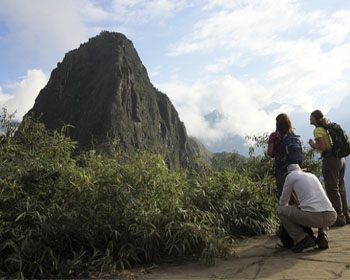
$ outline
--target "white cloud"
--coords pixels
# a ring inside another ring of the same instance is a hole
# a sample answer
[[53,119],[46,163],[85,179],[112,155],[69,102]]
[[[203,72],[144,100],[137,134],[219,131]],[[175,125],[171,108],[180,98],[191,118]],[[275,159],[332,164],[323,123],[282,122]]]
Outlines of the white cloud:
[[10,98],[11,100],[11,95],[9,94],[4,93],[2,88],[0,86],[0,104],[5,104]]
[[279,33],[281,33],[289,29],[298,27],[303,22],[303,15],[298,12],[298,6],[292,1],[283,0],[279,1],[272,0],[264,1],[252,1],[241,1],[246,3],[243,5],[233,5],[233,9],[229,9],[225,6],[223,10],[216,10],[206,18],[202,19],[194,25],[194,31],[184,37],[178,45],[174,45],[169,54],[178,55],[189,53],[195,51],[208,51],[214,48],[233,49],[238,49],[255,52],[255,55],[270,53],[269,49]]
[[16,1],[8,0],[0,2],[0,15],[5,22],[9,30],[6,40],[11,41],[14,48],[14,56],[18,55],[18,53],[31,51],[44,60],[57,57],[57,53],[63,53],[77,47],[86,39],[87,35],[86,29],[82,23],[82,19],[80,13],[79,1],[72,1],[68,0],[54,1],[38,0],[32,1],[20,0]]
[[43,71],[34,69],[35,70],[28,70],[27,75],[22,81],[14,85],[13,86],[11,95],[3,93],[0,87],[0,101],[1,107],[6,107],[9,113],[17,112],[15,115],[16,119],[21,120],[25,113],[27,113],[33,106],[36,98],[40,91],[45,85],[47,82],[47,78]]
[[203,8],[203,10],[211,10],[216,8],[219,7],[227,9],[230,9],[238,7],[243,5],[248,2],[246,1],[248,0],[237,0],[233,1],[221,0],[208,0],[206,5]]
[[228,68],[229,66],[234,65],[241,67],[244,67],[248,65],[249,61],[251,61],[251,60],[248,56],[244,56],[240,53],[236,52],[238,53],[232,53],[230,56],[226,57],[220,57],[216,59],[213,63],[210,63],[205,66],[205,71],[209,72],[216,73]]
[[84,15],[83,20],[87,22],[99,22],[109,20],[111,19],[112,15],[109,11],[107,11],[101,7],[95,5],[95,3],[87,1],[83,1],[82,3],[84,3],[82,7],[82,14]]
[[320,107],[337,106],[348,93],[349,95],[349,90],[346,86],[350,69],[350,43],[338,46],[326,52],[322,51],[318,43],[310,41],[295,41],[297,42],[281,43],[276,45],[279,51],[275,58],[275,65],[268,73],[268,81],[267,85],[275,92],[280,95],[280,100],[294,104],[299,104],[307,111],[312,110],[315,106]]
[[340,44],[345,41],[349,42],[350,36],[350,10],[341,10],[333,14],[328,20],[328,18],[321,22],[320,33],[323,35],[319,43],[326,43],[334,45],[335,44]]
[[[270,95],[264,88],[252,81],[247,83],[243,83],[231,76],[227,76],[222,79],[206,83],[197,83],[191,86],[175,84],[164,84],[156,86],[169,96],[179,113],[181,120],[185,122],[188,134],[197,137],[207,143],[218,141],[226,137],[238,135],[243,137],[271,130],[274,124],[274,118],[277,110],[266,113],[264,107],[270,104]],[[217,112],[219,113],[214,122],[205,117]]]
[[[279,0],[257,1],[225,1],[217,0],[208,2],[204,9],[212,13],[195,24],[193,30],[183,37],[179,43],[172,48],[170,54],[179,56],[190,53],[195,55],[199,52],[207,54],[219,53],[219,56],[205,66],[205,71],[217,74],[224,70],[226,74],[229,66],[242,67],[242,72],[250,73],[256,79],[254,67],[258,65],[263,68],[258,84],[232,77],[203,84],[201,90],[197,92],[192,86],[186,91],[192,95],[205,96],[192,112],[198,112],[203,118],[199,120],[189,116],[179,105],[180,116],[184,116],[184,120],[189,132],[198,137],[206,135],[206,131],[211,131],[211,139],[220,139],[227,134],[252,135],[259,131],[268,131],[276,115],[281,112],[298,115],[305,112],[309,113],[316,108],[321,108],[326,112],[341,105],[343,101],[349,96],[350,50],[349,34],[350,30],[350,11],[341,10],[331,14],[321,11],[314,10],[310,12],[302,11],[298,1]],[[205,110],[210,104],[216,108],[210,108],[225,116],[215,122],[215,127],[209,127],[204,117],[211,109]],[[216,102],[210,96],[209,92],[222,100],[223,104]],[[262,67],[259,59],[270,58]],[[267,111],[263,108],[275,108]],[[251,116],[248,118],[241,117],[247,115]],[[197,102],[190,99],[189,102]]]
[[190,5],[187,0],[114,0],[112,4],[113,12],[115,20],[124,24],[128,24],[132,25],[137,24],[144,24],[150,21],[157,20],[161,21],[167,18],[172,17],[178,12]]

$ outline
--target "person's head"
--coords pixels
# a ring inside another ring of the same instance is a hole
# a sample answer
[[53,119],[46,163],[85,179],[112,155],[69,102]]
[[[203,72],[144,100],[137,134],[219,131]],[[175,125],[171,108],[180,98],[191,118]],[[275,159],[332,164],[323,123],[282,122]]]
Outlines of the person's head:
[[292,124],[290,119],[288,115],[284,113],[280,113],[276,118],[276,131],[280,133],[281,134],[292,134],[293,130]]
[[304,170],[300,168],[299,164],[289,164],[287,167],[287,173],[289,174],[294,171],[302,171]]
[[327,123],[328,121],[324,116],[324,115],[321,110],[316,110],[312,112],[310,116],[310,124],[317,126],[322,126],[322,125]]

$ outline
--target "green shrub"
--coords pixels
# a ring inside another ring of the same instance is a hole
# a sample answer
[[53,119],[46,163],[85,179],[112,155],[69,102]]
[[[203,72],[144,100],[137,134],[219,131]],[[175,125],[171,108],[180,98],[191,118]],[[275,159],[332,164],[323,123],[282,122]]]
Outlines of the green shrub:
[[249,169],[218,171],[206,169],[199,173],[192,170],[175,172],[168,169],[161,156],[143,152],[138,153],[132,161],[120,151],[111,156],[103,156],[91,151],[73,156],[76,143],[66,137],[67,126],[60,132],[49,132],[39,123],[27,118],[18,126],[5,111],[0,121],[6,132],[0,139],[0,277],[29,278],[64,278],[87,277],[89,272],[106,271],[132,267],[136,265],[158,262],[169,256],[198,255],[208,262],[213,262],[215,258],[228,255],[230,251],[230,244],[241,237],[263,234],[274,229],[275,196],[271,193],[273,189],[273,179],[268,176],[261,178],[251,178]]
[[208,173],[200,178],[196,178],[195,182],[197,186],[192,193],[192,199],[190,203],[197,206],[203,212],[208,212],[214,215],[212,222],[216,224],[215,227],[221,231],[235,238],[247,236],[259,235],[270,232],[275,228],[275,218],[274,214],[276,202],[272,189],[273,180],[267,177],[263,180],[259,181],[252,181],[246,174],[235,171],[223,171],[221,172],[209,170]]

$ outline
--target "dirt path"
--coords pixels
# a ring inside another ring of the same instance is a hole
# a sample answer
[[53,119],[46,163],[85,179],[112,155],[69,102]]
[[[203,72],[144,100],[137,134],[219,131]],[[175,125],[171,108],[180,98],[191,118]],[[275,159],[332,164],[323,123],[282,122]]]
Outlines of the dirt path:
[[328,231],[329,241],[329,249],[325,250],[314,249],[312,248],[298,254],[294,253],[290,250],[275,248],[278,241],[277,237],[273,235],[268,235],[250,239],[236,247],[237,256],[231,258],[227,260],[217,260],[215,265],[208,266],[198,261],[190,260],[182,264],[169,264],[160,266],[149,270],[143,274],[134,277],[138,280],[177,280],[242,279],[258,279],[275,280],[286,279],[290,280],[295,279],[350,279],[350,225],[339,228],[333,228]]

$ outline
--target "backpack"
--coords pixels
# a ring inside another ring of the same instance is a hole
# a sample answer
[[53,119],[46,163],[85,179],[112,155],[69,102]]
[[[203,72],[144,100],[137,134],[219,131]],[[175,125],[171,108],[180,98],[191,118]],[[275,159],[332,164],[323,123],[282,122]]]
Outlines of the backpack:
[[[294,245],[294,240],[292,239],[287,231],[283,225],[280,225],[279,230],[279,237],[283,245],[283,247],[288,248],[292,248]],[[315,241],[316,239],[311,228],[309,227],[301,226],[306,233]]]
[[331,150],[332,154],[340,158],[348,156],[350,153],[350,142],[345,132],[338,123],[330,122],[323,125],[321,126],[324,128],[328,131],[331,137],[332,141],[332,145]]
[[302,166],[303,158],[303,153],[300,138],[300,136],[293,134],[285,134],[283,135],[282,136],[282,148],[284,152],[284,156],[283,158],[279,160],[278,164],[284,168],[285,168],[290,164],[299,164],[300,168]]

